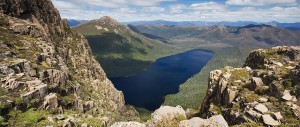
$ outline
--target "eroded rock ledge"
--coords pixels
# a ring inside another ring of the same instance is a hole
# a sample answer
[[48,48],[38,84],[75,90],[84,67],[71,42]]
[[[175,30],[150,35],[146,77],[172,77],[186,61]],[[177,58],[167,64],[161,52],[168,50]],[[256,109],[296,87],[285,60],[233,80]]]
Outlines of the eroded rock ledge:
[[229,125],[252,125],[256,126],[269,125],[274,126],[278,125],[295,126],[299,123],[300,117],[300,105],[299,101],[300,95],[300,47],[289,47],[281,46],[268,49],[260,49],[252,52],[247,59],[243,68],[225,67],[219,70],[212,71],[210,74],[207,94],[202,104],[200,113],[202,117],[206,118],[211,116],[220,114],[224,116]]

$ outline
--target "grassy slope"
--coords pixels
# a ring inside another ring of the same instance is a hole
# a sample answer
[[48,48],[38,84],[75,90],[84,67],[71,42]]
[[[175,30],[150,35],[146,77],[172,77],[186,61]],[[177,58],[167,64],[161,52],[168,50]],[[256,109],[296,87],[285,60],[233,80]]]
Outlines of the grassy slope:
[[[150,39],[138,33],[132,31],[125,26],[120,24],[116,26],[104,25],[97,23],[86,23],[86,24],[75,27],[73,29],[83,34],[87,39],[97,60],[100,61],[101,65],[109,77],[127,76],[132,75],[141,71],[145,69],[152,63],[157,59],[166,56],[180,52],[182,50],[174,50],[175,47],[158,41]],[[108,31],[96,29],[95,25],[100,25],[104,28],[108,28],[110,30]],[[119,32],[115,32],[116,29]]]

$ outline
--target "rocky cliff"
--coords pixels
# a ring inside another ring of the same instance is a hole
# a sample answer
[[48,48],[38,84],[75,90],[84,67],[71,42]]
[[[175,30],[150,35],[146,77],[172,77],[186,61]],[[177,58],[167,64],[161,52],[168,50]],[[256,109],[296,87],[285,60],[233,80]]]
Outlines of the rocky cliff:
[[210,74],[207,94],[201,107],[200,115],[205,118],[220,114],[224,116],[229,125],[261,126],[276,126],[280,125],[285,126],[295,126],[299,125],[300,117],[300,105],[299,101],[300,95],[300,47],[275,47],[270,49],[260,49],[252,52],[247,59],[243,68],[225,67],[219,70],[212,71]]
[[136,119],[138,114],[134,109],[125,105],[122,92],[116,90],[98,63],[93,57],[89,46],[84,37],[70,29],[65,20],[61,19],[58,11],[55,9],[50,0],[1,0],[0,3],[0,102],[0,126],[31,126],[62,125],[69,126],[86,123],[91,124],[104,125],[119,120],[129,120]]

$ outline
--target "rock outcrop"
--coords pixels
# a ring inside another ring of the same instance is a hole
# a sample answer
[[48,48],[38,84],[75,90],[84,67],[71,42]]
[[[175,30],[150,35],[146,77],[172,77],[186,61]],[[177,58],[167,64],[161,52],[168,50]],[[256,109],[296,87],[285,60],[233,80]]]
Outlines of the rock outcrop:
[[217,115],[213,116],[208,119],[203,119],[199,117],[194,117],[188,120],[186,116],[188,113],[183,110],[181,106],[172,107],[168,106],[161,106],[160,108],[154,111],[151,115],[151,119],[149,119],[146,123],[132,122],[134,121],[128,122],[118,122],[112,125],[111,127],[228,127],[227,123],[222,115]]
[[239,68],[225,67],[219,70],[212,71],[210,74],[207,94],[202,104],[200,113],[201,117],[205,118],[220,114],[224,116],[229,125],[250,125],[259,126],[263,125],[270,126],[282,125],[289,126],[296,126],[300,120],[300,107],[299,102],[300,94],[300,47],[294,47],[280,46],[269,49],[260,49],[252,52],[247,59],[243,68]]
[[[104,115],[108,117],[110,122],[127,119],[129,120],[136,119],[138,114],[134,109],[125,105],[123,94],[115,88],[108,78],[99,64],[92,55],[89,45],[84,37],[70,29],[65,20],[61,19],[58,11],[54,7],[50,0],[1,0],[0,3],[0,90],[0,114],[8,126],[40,126],[39,119],[46,119],[47,115],[56,115],[63,114],[71,111],[78,116],[84,116],[85,113],[93,116],[93,118],[83,118],[91,121],[100,119]],[[23,114],[30,113],[32,115],[43,111],[45,115],[37,117],[36,122],[23,124],[17,116],[9,116],[7,115],[21,111]],[[72,123],[76,124],[80,124],[80,118],[76,118]],[[73,125],[69,120],[66,125]],[[36,109],[32,111],[29,109]]]
[[208,127],[228,127],[228,125],[223,116],[221,115],[215,115],[217,116],[213,116],[208,119],[203,119],[199,117],[195,117],[189,120],[185,120],[180,122],[179,127],[203,127],[201,126]]

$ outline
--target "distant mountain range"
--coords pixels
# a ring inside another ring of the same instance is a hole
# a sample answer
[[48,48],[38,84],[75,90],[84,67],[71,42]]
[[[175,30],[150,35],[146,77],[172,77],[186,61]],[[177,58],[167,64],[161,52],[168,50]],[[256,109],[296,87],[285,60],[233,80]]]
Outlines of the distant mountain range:
[[220,24],[216,25],[208,26],[179,26],[157,25],[139,25],[134,27],[146,36],[151,35],[156,37],[164,38],[172,42],[180,40],[182,43],[184,39],[188,42],[195,41],[199,44],[212,46],[218,43],[225,45],[235,46],[239,44],[243,45],[248,44],[271,46],[278,45],[299,45],[300,41],[299,32],[297,31],[293,31],[286,29],[274,26],[268,25],[249,25],[240,27],[238,26],[227,26]]
[[88,20],[78,20],[72,19],[68,19],[68,24],[71,28],[72,27],[76,26],[82,23],[88,22]]
[[274,26],[285,28],[292,30],[300,30],[300,22],[292,23],[281,23],[273,21],[274,22],[256,22],[246,21],[228,22],[213,22],[195,21],[184,21],[178,22],[159,20],[155,20],[157,21],[146,21],[128,22],[124,22],[125,24],[138,25],[160,25],[177,26],[204,26],[215,25],[220,24],[228,26],[240,26],[255,25],[262,25],[262,24]]
[[[274,21],[270,22],[258,22],[246,21],[228,22],[225,21],[221,22],[213,22],[195,21],[182,21],[178,22],[172,21],[158,20],[154,20],[156,21],[142,21],[126,22],[122,22],[123,24],[138,25],[159,25],[178,26],[202,26],[215,25],[220,24],[228,26],[240,26],[255,25],[261,25],[263,24],[268,25],[275,26],[288,29],[291,30],[295,30],[300,31],[300,22],[290,23],[282,23]],[[69,19],[68,22],[68,24],[72,27],[85,22],[88,22],[88,20],[79,20]]]

